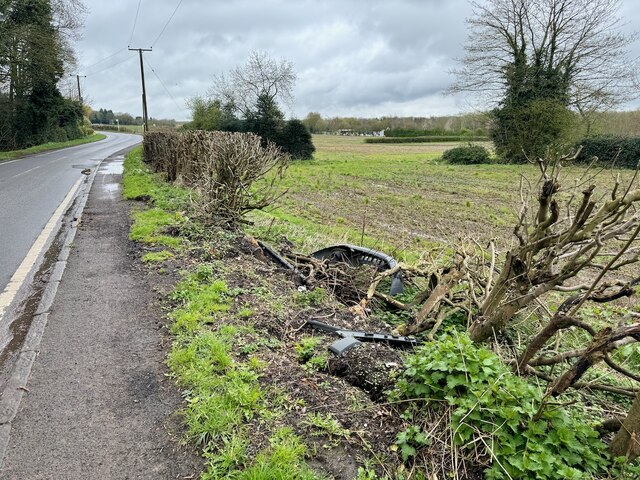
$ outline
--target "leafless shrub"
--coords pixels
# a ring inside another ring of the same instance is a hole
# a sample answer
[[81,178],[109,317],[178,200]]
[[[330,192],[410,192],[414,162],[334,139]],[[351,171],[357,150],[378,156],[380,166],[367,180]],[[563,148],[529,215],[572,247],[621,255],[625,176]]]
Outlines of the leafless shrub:
[[[619,178],[606,196],[596,199],[596,176],[590,174],[588,168],[574,185],[563,192],[559,177],[563,166],[572,156],[564,156],[551,161],[541,159],[537,161],[541,171],[536,208],[532,210],[528,197],[524,192],[524,179],[521,188],[522,206],[514,232],[519,244],[508,252],[497,276],[491,277],[480,300],[479,313],[470,328],[470,335],[475,342],[487,340],[506,326],[516,313],[551,290],[584,293],[580,300],[567,311],[572,317],[595,292],[618,286],[630,295],[629,286],[619,280],[619,269],[638,261],[640,253],[638,238],[640,231],[640,217],[635,208],[640,199],[640,189],[634,189],[635,176],[626,188],[621,187]],[[587,272],[593,281],[576,284],[576,277]],[[609,296],[617,297],[616,292],[607,292]]]
[[195,190],[194,203],[197,211],[207,223],[230,227],[237,226],[246,212],[263,208],[273,203],[279,196],[277,187],[288,165],[288,156],[282,153],[278,147],[272,144],[262,147],[260,137],[253,134],[222,132],[195,131],[176,133],[149,133],[145,135],[144,148],[144,157],[156,171],[164,173],[169,181],[177,182]]
[[[520,190],[521,206],[514,231],[517,244],[501,256],[493,241],[487,249],[472,240],[460,242],[448,266],[429,270],[408,269],[407,274],[421,276],[425,281],[413,300],[403,303],[376,291],[377,284],[389,273],[384,272],[373,282],[365,300],[382,299],[394,308],[415,311],[414,321],[398,328],[398,333],[411,334],[427,331],[433,340],[444,319],[456,312],[464,312],[469,321],[469,334],[475,342],[504,337],[503,332],[516,318],[528,324],[524,330],[532,333],[521,336],[512,348],[514,370],[518,373],[535,375],[549,382],[549,395],[558,396],[570,388],[588,388],[632,396],[637,387],[630,388],[585,381],[585,374],[596,364],[605,364],[618,375],[636,382],[640,381],[640,373],[615,362],[613,353],[621,347],[640,340],[640,314],[621,309],[610,309],[612,313],[606,320],[586,321],[580,313],[587,306],[608,303],[633,296],[640,282],[636,265],[640,257],[640,213],[636,210],[640,199],[640,189],[636,186],[637,174],[624,186],[618,177],[612,187],[603,184],[603,175],[591,166],[569,188],[563,188],[560,175],[564,167],[574,156],[562,156],[552,159],[538,159],[535,163],[540,167],[540,180],[532,185],[523,177]],[[579,340],[573,339],[572,344],[562,342],[562,332],[576,329],[582,332]],[[534,310],[541,323],[521,319]],[[556,303],[550,301],[550,292],[556,292]]]

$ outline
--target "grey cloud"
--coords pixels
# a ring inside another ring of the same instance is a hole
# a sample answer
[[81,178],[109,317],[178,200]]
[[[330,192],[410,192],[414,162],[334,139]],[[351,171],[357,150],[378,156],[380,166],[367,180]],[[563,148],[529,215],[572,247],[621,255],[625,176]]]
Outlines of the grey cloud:
[[[466,0],[353,0],[349,1],[329,0],[184,0],[163,36],[146,57],[175,99],[175,104],[152,71],[147,74],[150,113],[156,117],[186,118],[185,100],[192,96],[206,94],[214,74],[223,72],[244,61],[251,50],[263,50],[277,58],[286,58],[294,63],[298,76],[295,104],[289,114],[303,117],[309,111],[318,111],[325,115],[425,115],[455,113],[469,107],[464,98],[441,96],[452,80],[448,72],[455,66],[454,58],[462,56],[466,32],[465,18],[472,11]],[[81,63],[86,66],[128,45],[137,4],[137,0],[86,0],[90,10],[84,37],[77,47]],[[84,88],[94,107],[104,107],[140,114],[139,67],[134,53],[125,50],[112,59],[89,69]],[[133,42],[134,46],[148,47],[154,41],[179,0],[143,0]],[[637,17],[631,0],[622,0],[627,18]],[[129,57],[129,61],[106,68]]]

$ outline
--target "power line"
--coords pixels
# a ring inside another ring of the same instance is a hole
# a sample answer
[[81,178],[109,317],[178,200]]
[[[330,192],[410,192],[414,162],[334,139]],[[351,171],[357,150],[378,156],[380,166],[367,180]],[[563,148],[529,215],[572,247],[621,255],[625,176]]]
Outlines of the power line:
[[184,114],[186,114],[186,111],[180,106],[175,98],[168,89],[165,84],[154,69],[146,59],[145,61],[158,80],[162,86],[164,90],[168,95],[179,110]]
[[114,64],[110,65],[107,66],[101,69],[94,72],[88,73],[87,72],[87,76],[91,77],[110,69],[111,69],[117,66],[126,62],[130,61],[133,57],[129,57],[127,58],[122,60]]
[[153,47],[159,40],[170,23],[179,8],[183,1],[184,0],[180,0],[177,5],[173,12],[164,26],[160,32],[158,36],[151,45]]
[[126,50],[127,49],[123,47],[123,48],[108,56],[96,62],[85,67],[84,69],[87,70],[93,67],[94,66],[99,64],[114,57],[120,53]]
[[129,45],[131,45],[137,22],[142,0],[139,0],[136,12],[132,29],[129,42]]

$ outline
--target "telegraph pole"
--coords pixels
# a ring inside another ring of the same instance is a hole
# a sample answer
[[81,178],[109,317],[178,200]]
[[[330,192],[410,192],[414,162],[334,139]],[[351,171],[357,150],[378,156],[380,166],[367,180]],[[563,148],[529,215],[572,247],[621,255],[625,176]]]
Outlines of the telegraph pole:
[[148,132],[148,114],[147,107],[146,92],[144,72],[143,52],[149,52],[153,50],[151,48],[147,49],[139,48],[128,48],[128,50],[133,51],[139,51],[140,65],[141,76],[142,86],[142,94],[143,116],[143,126],[144,132]]
[[81,93],[80,81],[80,77],[85,78],[86,78],[86,75],[82,76],[80,75],[76,75],[77,80],[78,96],[80,103],[83,104],[83,99]]

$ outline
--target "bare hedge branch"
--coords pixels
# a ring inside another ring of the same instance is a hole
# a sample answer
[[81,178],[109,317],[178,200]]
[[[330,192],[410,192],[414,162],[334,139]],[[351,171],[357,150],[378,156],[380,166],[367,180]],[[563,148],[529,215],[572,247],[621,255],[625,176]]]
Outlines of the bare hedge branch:
[[190,187],[196,192],[194,200],[197,211],[207,223],[229,227],[233,227],[242,221],[243,215],[252,210],[264,208],[272,203],[280,196],[277,187],[288,165],[289,157],[273,144],[262,146],[260,136],[248,133],[191,131],[176,133],[158,132],[146,133],[144,141],[144,160],[151,164],[154,170],[165,174],[168,180]]

